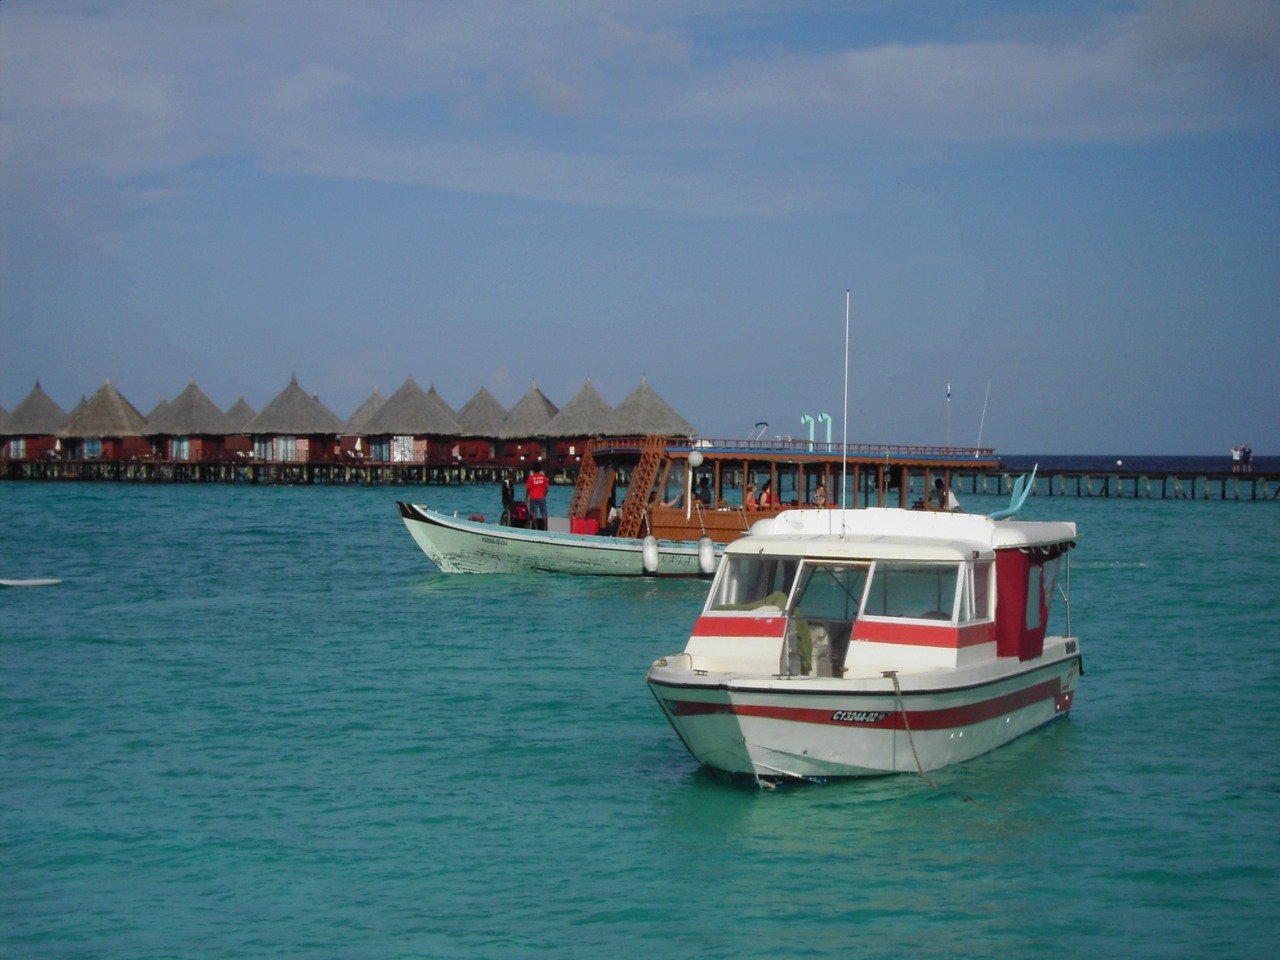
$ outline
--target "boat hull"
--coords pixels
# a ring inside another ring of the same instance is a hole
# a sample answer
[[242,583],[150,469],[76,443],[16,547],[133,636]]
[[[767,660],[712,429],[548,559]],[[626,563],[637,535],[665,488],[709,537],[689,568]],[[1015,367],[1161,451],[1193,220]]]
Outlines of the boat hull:
[[1078,644],[1072,639],[1046,646],[1045,655],[1033,661],[990,664],[978,669],[900,675],[898,691],[890,678],[879,676],[840,679],[751,677],[692,671],[689,657],[683,654],[657,661],[649,672],[648,684],[671,724],[696,761],[713,770],[768,780],[801,780],[867,776],[934,770],[984,754],[1069,713],[1080,668]]
[[401,515],[415,542],[442,573],[551,573],[606,576],[698,577],[711,574],[724,545],[706,546],[701,555],[698,542],[659,540],[646,546],[645,540],[514,528],[448,516],[415,504],[399,503]]

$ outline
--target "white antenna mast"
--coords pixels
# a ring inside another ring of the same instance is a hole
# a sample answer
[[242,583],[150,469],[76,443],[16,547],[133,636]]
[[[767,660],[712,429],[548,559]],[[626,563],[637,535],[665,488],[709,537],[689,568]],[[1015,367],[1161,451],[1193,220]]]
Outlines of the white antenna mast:
[[977,447],[974,452],[975,457],[980,456],[979,452],[981,447],[981,443],[982,435],[985,423],[985,415],[987,408],[987,402],[989,398],[989,394],[991,381],[989,379],[986,386],[986,393],[984,397],[984,402],[977,443]]
[[846,289],[846,316],[844,362],[844,401],[842,435],[841,497],[841,535],[844,535],[846,528],[845,512],[848,508],[847,473],[847,440],[849,377],[850,306],[851,300],[850,290]]

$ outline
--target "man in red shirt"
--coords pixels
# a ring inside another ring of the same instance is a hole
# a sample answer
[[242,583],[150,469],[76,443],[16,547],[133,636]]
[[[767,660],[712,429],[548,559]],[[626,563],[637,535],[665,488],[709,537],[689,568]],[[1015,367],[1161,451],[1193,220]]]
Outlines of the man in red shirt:
[[533,471],[529,475],[525,482],[529,510],[530,526],[536,529],[547,530],[547,508],[546,499],[549,483],[549,479],[543,471],[539,460]]

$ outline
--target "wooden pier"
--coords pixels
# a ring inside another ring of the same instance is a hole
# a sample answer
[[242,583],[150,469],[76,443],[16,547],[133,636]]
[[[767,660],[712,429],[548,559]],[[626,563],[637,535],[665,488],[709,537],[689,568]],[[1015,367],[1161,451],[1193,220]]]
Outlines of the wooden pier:
[[[1221,472],[1216,473],[1165,471],[1106,472],[1046,471],[1037,473],[1030,495],[1037,496],[1165,499],[1280,500],[1280,474],[1255,472],[1245,473]],[[1010,494],[1019,473],[1002,472],[990,475],[976,475],[960,478],[960,488],[975,493]]]
[[[400,463],[352,460],[300,462],[249,460],[190,462],[146,459],[130,461],[51,458],[0,462],[0,479],[40,481],[105,481],[155,483],[242,483],[254,485],[451,485],[499,483],[507,474],[522,480],[530,465],[463,463]],[[1120,471],[1088,472],[1047,470],[1036,473],[1032,496],[1208,500],[1280,500],[1280,472],[1238,472]],[[924,495],[920,473],[910,475],[907,492],[900,491],[890,472],[865,467],[850,476],[861,505],[908,505],[911,497]],[[955,492],[1009,496],[1020,472],[951,470],[951,485]],[[572,484],[576,476],[576,465],[548,469],[556,484]]]

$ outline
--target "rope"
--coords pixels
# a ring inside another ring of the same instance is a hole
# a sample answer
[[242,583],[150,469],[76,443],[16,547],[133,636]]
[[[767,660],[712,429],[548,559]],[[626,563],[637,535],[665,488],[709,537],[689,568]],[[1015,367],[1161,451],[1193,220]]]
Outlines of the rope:
[[920,776],[935,789],[938,789],[936,784],[925,772],[916,749],[905,706],[896,670],[882,671],[883,676],[891,679],[896,694],[903,723]]

